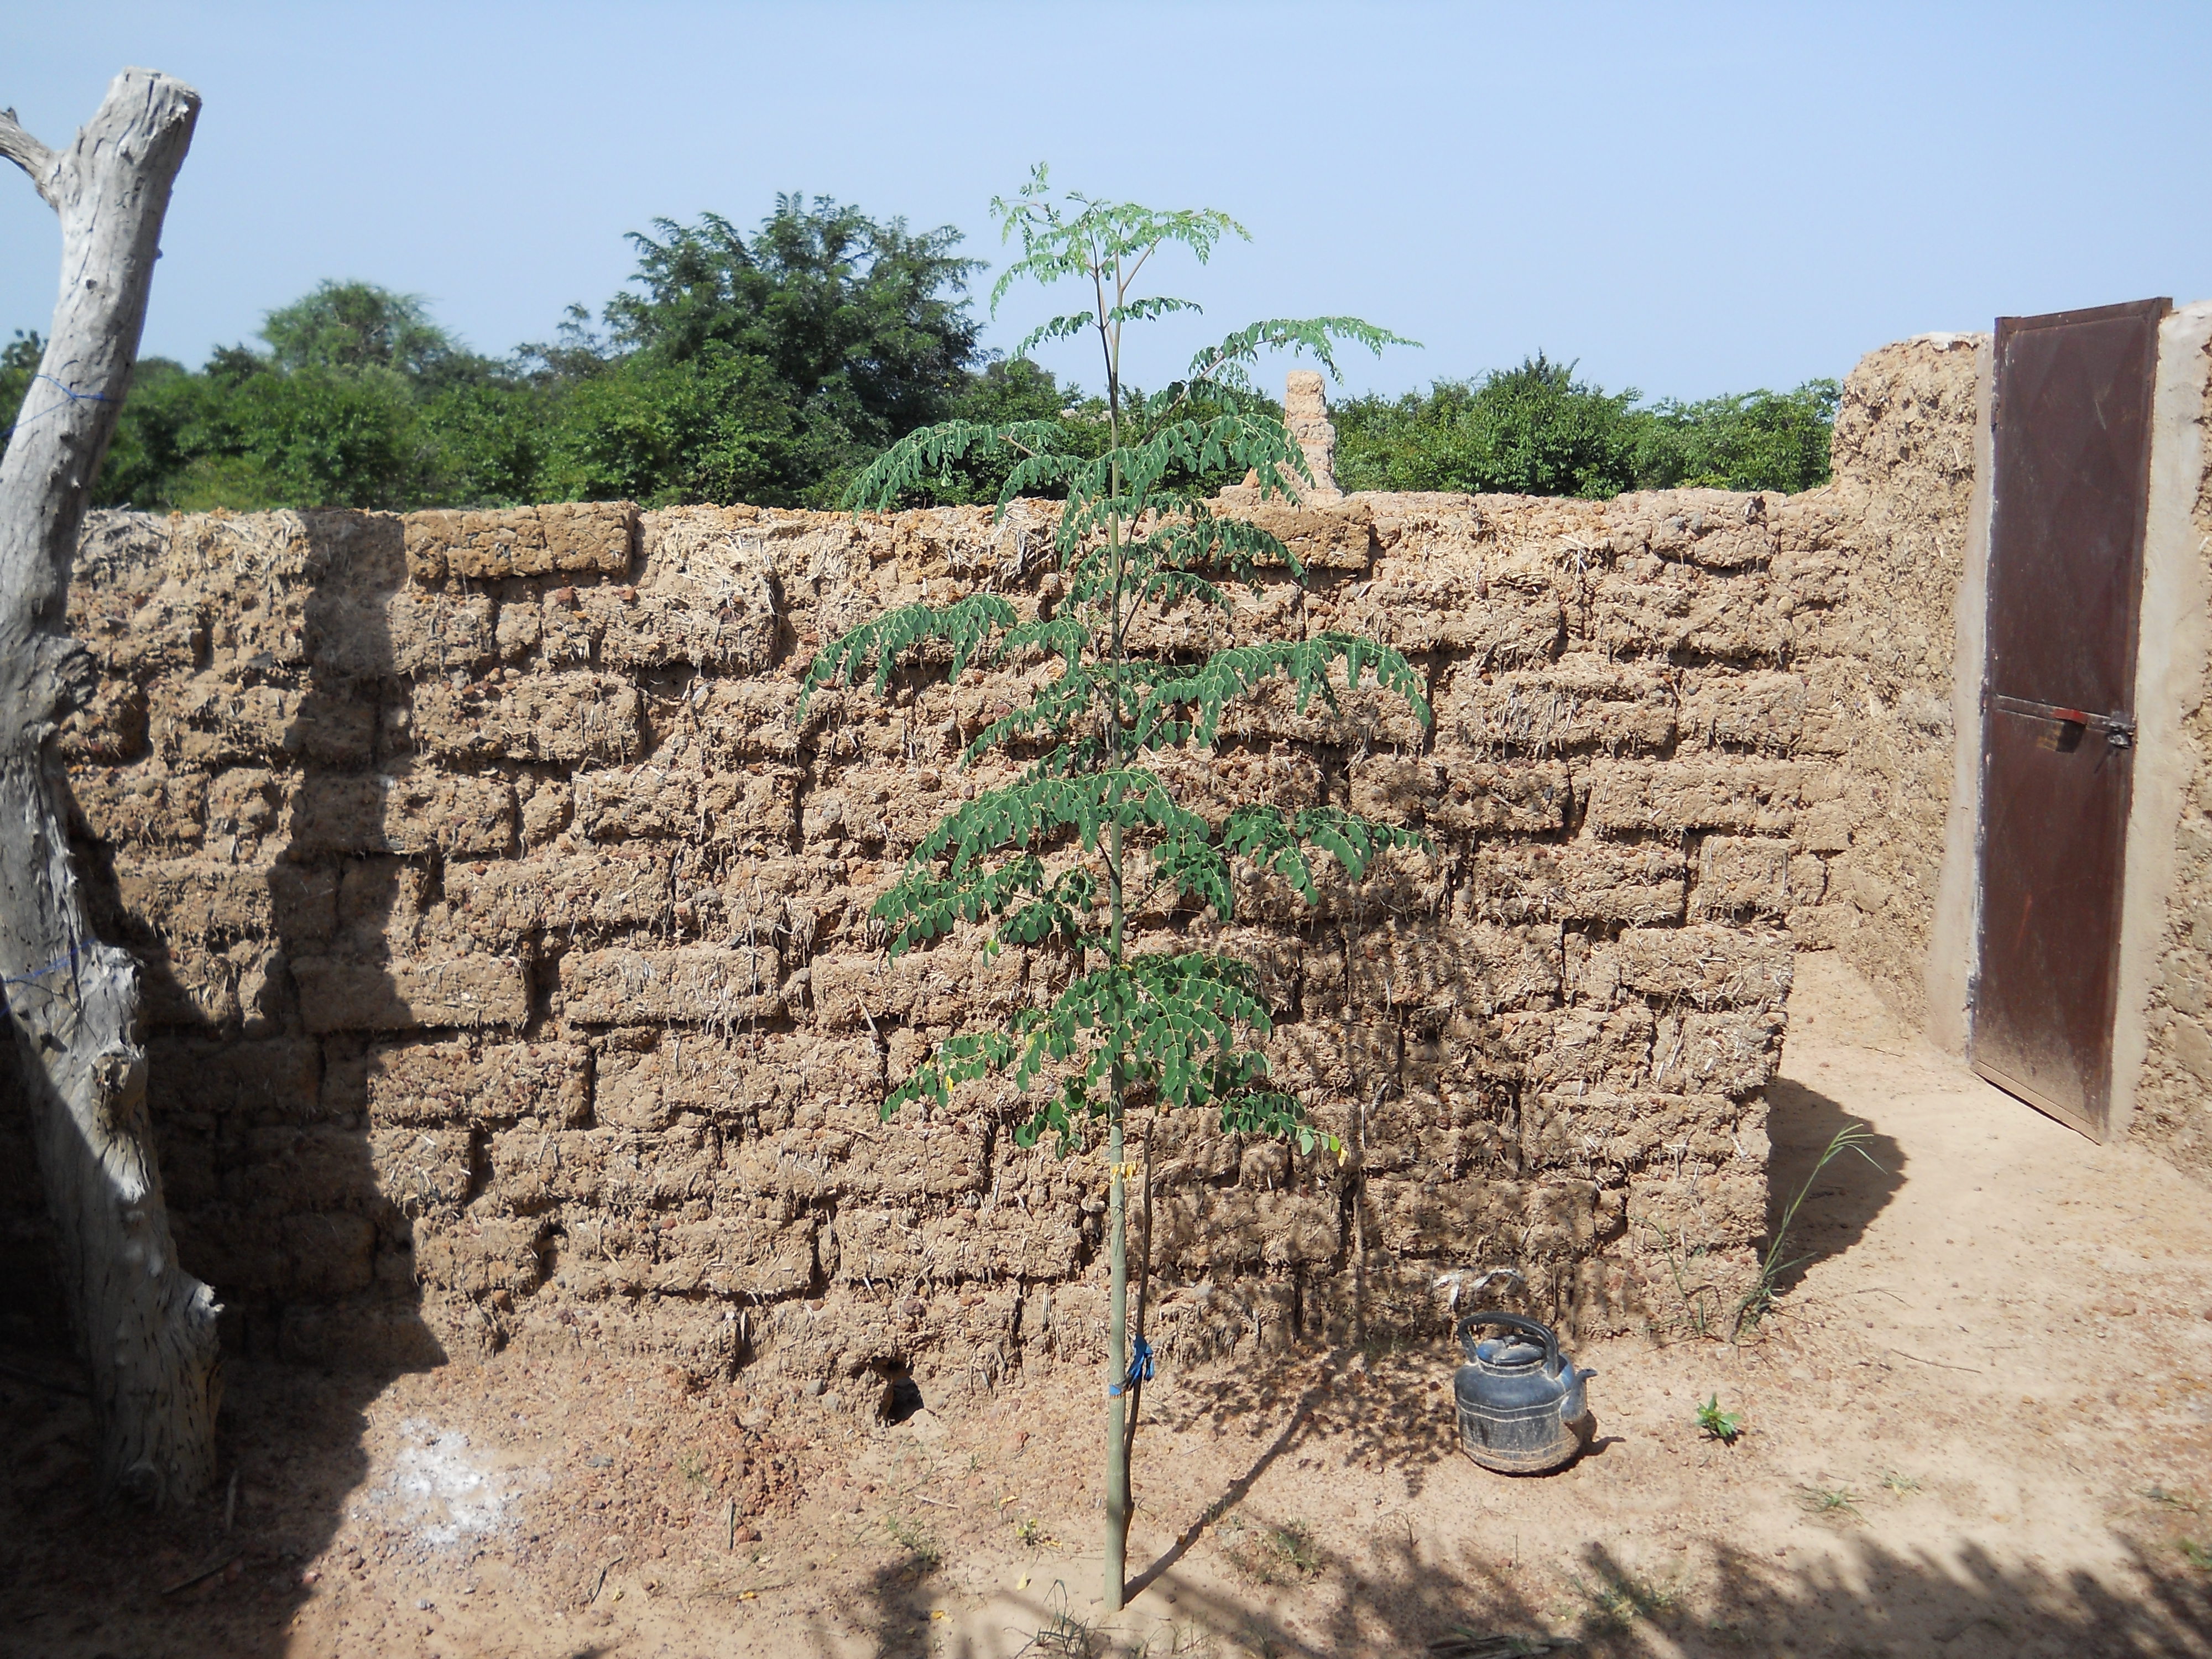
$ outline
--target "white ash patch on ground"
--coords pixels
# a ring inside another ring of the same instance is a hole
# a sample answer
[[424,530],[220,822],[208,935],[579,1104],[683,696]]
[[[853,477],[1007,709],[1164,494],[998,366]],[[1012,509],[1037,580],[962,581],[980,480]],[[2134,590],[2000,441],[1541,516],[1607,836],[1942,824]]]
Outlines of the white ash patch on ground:
[[408,1418],[400,1425],[397,1445],[383,1478],[372,1485],[356,1517],[374,1519],[425,1546],[447,1547],[496,1532],[509,1522],[517,1500],[526,1490],[546,1485],[545,1472],[502,1467],[491,1455],[473,1449],[467,1433],[440,1426],[423,1418]]

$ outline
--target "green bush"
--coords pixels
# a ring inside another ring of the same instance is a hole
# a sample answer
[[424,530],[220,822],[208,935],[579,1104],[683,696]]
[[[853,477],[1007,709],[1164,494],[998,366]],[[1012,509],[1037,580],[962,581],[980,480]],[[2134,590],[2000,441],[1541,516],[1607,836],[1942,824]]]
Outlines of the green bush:
[[1785,394],[1763,391],[1687,403],[1669,400],[1643,406],[1637,392],[1607,392],[1540,353],[1514,369],[1492,372],[1480,381],[1441,380],[1424,394],[1350,399],[1337,409],[1339,482],[1350,489],[1442,490],[1602,498],[1633,489],[1698,485],[1742,489],[1803,490],[1827,482],[1828,441],[1840,389],[1832,380],[1813,380]]

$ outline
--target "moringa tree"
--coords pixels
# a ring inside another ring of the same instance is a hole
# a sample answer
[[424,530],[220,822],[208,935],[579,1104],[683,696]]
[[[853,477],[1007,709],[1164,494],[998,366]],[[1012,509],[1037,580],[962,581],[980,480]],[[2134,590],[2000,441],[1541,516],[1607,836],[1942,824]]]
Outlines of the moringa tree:
[[1004,234],[1023,250],[994,287],[994,307],[1015,280],[1082,284],[1085,307],[1042,324],[1019,347],[1092,334],[1103,352],[1108,430],[1104,453],[1073,454],[1061,422],[941,423],[912,433],[855,480],[848,505],[882,510],[969,460],[1011,463],[998,506],[1049,488],[1066,495],[1055,538],[1055,599],[1028,620],[996,592],[898,608],[837,638],[811,664],[800,700],[842,680],[884,691],[902,664],[933,649],[957,676],[971,664],[1052,665],[1039,690],[973,738],[967,761],[995,749],[1024,763],[1014,781],[969,799],[937,823],[873,908],[895,957],[970,923],[988,927],[987,949],[1037,947],[1062,952],[1067,976],[1055,996],[1004,1026],[950,1036],[883,1103],[886,1119],[907,1104],[945,1106],[958,1085],[1002,1074],[1034,1102],[1016,1139],[1029,1146],[1050,1130],[1065,1147],[1103,1125],[1109,1188],[1105,1604],[1118,1611],[1124,1597],[1133,1395],[1149,1366],[1141,1342],[1132,1362],[1127,1298],[1126,1115],[1132,1106],[1212,1108],[1227,1132],[1291,1137],[1305,1153],[1340,1145],[1310,1124],[1297,1098],[1273,1085],[1258,1042],[1271,1029],[1255,964],[1225,954],[1172,950],[1173,934],[1139,944],[1128,918],[1158,909],[1233,916],[1240,872],[1271,871],[1312,902],[1316,854],[1332,856],[1355,881],[1383,849],[1421,844],[1416,834],[1332,806],[1235,805],[1218,823],[1180,803],[1148,758],[1214,744],[1225,705],[1285,679],[1302,711],[1371,678],[1428,720],[1421,676],[1396,650],[1348,633],[1239,645],[1191,663],[1133,653],[1130,630],[1146,607],[1230,606],[1226,587],[1272,562],[1304,574],[1279,538],[1208,503],[1212,480],[1252,469],[1262,495],[1293,495],[1292,477],[1310,478],[1299,447],[1249,379],[1262,350],[1308,350],[1333,374],[1338,341],[1379,349],[1397,337],[1352,318],[1254,323],[1198,356],[1185,377],[1149,398],[1131,393],[1121,377],[1124,328],[1196,307],[1135,286],[1154,255],[1176,246],[1204,262],[1224,236],[1246,234],[1228,216],[1052,195],[1041,167],[1015,201],[992,203]]
[[219,1371],[214,1296],[178,1264],[164,1206],[145,1103],[145,1057],[136,1039],[139,972],[130,953],[96,938],[66,836],[65,781],[52,740],[65,717],[85,700],[94,671],[88,653],[63,632],[69,580],[88,494],[130,385],[171,186],[190,143],[200,97],[180,81],[131,68],[114,78],[99,110],[67,149],[50,149],[0,111],[0,155],[21,166],[61,221],[63,276],[51,334],[0,465],[0,970],[46,1190],[59,1237],[64,1287],[90,1370],[99,1438],[96,1464],[102,1488],[157,1502],[193,1497],[210,1479]]

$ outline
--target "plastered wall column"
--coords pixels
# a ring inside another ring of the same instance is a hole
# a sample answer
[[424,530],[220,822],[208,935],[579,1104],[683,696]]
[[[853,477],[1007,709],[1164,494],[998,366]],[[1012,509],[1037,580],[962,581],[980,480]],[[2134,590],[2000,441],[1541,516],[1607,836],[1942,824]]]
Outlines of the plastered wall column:
[[[2212,522],[2208,522],[2205,424],[2212,381],[2212,301],[2177,309],[2160,327],[2136,691],[2138,741],[2127,845],[2111,1134],[2121,1138],[2136,1127],[2138,1099],[2147,1087],[2167,1098],[2149,1137],[2203,1150],[2203,1091],[2212,1083],[2212,1043],[2204,1042],[2207,955],[2194,921],[2205,904],[2203,781],[2206,760],[2201,732],[2209,646],[2212,646]],[[2178,1146],[2167,1149],[2186,1165],[2191,1158]]]

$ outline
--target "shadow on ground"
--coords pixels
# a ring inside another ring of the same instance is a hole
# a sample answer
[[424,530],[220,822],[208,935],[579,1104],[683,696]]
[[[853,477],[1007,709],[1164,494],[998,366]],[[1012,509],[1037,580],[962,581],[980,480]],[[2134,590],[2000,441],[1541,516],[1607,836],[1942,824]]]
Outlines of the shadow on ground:
[[1796,1286],[1814,1264],[1852,1249],[1905,1183],[1906,1157],[1893,1138],[1873,1133],[1860,1152],[1845,1151],[1819,1169],[1820,1157],[1842,1129],[1863,1124],[1832,1099],[1797,1082],[1778,1077],[1766,1088],[1771,1146],[1768,1176],[1767,1241],[1773,1241],[1794,1199],[1805,1193],[1779,1255],[1782,1265],[1771,1286],[1778,1296]]
[[[1434,1561],[1402,1534],[1361,1562],[1318,1559],[1307,1595],[1291,1583],[1259,1584],[1236,1597],[1183,1586],[1177,1603],[1192,1632],[1283,1659],[1358,1654],[1481,1656],[1531,1650],[1545,1638],[1576,1637],[1583,1654],[1623,1656],[1664,1654],[1852,1656],[1899,1653],[2023,1659],[2212,1653],[2212,1581],[2176,1553],[2168,1562],[2137,1554],[2130,1587],[2002,1564],[1969,1549],[1953,1567],[1867,1544],[1855,1551],[1847,1572],[1831,1564],[1793,1571],[1735,1547],[1717,1551],[1695,1588],[1655,1583],[1627,1570],[1601,1545],[1589,1545],[1566,1567],[1566,1592],[1531,1595],[1503,1565]],[[1321,1606],[1323,1589],[1333,1611],[1302,1617],[1300,1603]]]
[[[162,522],[134,514],[100,514],[87,528],[71,626],[100,648],[106,613],[179,621],[178,647],[109,665],[101,716],[72,742],[71,847],[100,933],[139,958],[150,1121],[179,1257],[222,1302],[223,1403],[217,1426],[216,1491],[180,1511],[158,1515],[95,1504],[82,1334],[68,1330],[14,1054],[0,1060],[0,1418],[9,1431],[0,1480],[0,1651],[94,1655],[277,1654],[306,1593],[301,1565],[327,1548],[367,1468],[363,1410],[392,1379],[446,1358],[420,1308],[412,1223],[433,1202],[456,1210],[468,1193],[393,1191],[393,1159],[379,1167],[362,1081],[371,1040],[410,1024],[389,948],[434,860],[399,856],[415,830],[378,809],[411,761],[380,726],[380,711],[404,696],[385,611],[406,578],[400,520],[392,514],[309,512],[273,540],[245,520]],[[98,839],[94,822],[137,823],[108,799],[143,775],[200,792],[123,850]],[[194,583],[237,591],[243,621],[219,637],[207,629]],[[263,726],[240,727],[245,707],[270,712]]]

